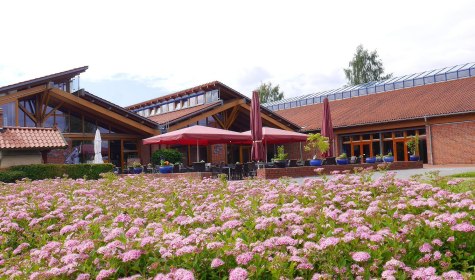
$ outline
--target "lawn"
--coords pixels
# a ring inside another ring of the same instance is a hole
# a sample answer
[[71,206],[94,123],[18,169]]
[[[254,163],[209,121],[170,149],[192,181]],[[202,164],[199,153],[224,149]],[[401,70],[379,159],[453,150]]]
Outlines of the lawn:
[[373,182],[368,174],[340,174],[328,179],[307,180],[301,186],[285,180],[250,180],[235,182],[206,179],[201,181],[169,180],[142,176],[118,177],[111,175],[96,181],[61,179],[38,181],[26,181],[0,185],[0,278],[35,279],[321,279],[368,279],[373,277],[388,279],[468,279],[475,276],[475,192],[471,190],[456,193],[448,189],[464,183],[459,180],[448,180],[433,176],[422,181],[394,179],[394,173],[389,172]]

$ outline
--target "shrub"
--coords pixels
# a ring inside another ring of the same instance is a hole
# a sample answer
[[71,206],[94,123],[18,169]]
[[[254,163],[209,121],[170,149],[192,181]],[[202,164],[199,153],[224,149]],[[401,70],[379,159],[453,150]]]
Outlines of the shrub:
[[62,177],[66,175],[70,178],[75,179],[87,177],[87,179],[98,179],[101,173],[113,172],[113,164],[33,164],[31,165],[23,165],[13,166],[8,169],[11,171],[19,171],[23,173],[23,177],[26,177],[33,180],[49,179],[58,177]]
[[26,177],[24,172],[20,171],[14,171],[6,170],[0,172],[0,181],[2,182],[9,183],[13,183],[17,181],[17,180],[21,180],[22,178]]
[[182,156],[183,157],[182,153],[177,150],[173,149],[162,149],[155,151],[152,155],[152,156],[151,160],[153,164],[157,165],[161,164],[161,160],[162,160],[174,163],[180,162],[181,164],[182,160]]

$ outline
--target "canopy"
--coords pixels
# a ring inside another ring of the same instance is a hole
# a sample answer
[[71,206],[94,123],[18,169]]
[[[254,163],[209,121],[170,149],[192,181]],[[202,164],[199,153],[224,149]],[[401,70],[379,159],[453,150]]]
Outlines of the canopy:
[[237,132],[215,128],[197,125],[189,127],[144,139],[142,144],[166,144],[189,145],[201,145],[220,144],[238,142],[249,141],[250,137]]
[[[263,137],[262,138],[264,143],[269,144],[275,144],[295,142],[306,142],[308,135],[306,134],[290,131],[274,128],[267,127],[263,127],[262,130]],[[251,131],[246,131],[241,134],[251,137]]]
[[324,98],[323,105],[323,114],[321,131],[321,135],[329,138],[329,142],[330,146],[328,152],[324,153],[325,158],[326,157],[332,157],[333,155],[333,145],[334,135],[330,109],[329,102],[328,98]]
[[260,106],[259,95],[258,91],[253,91],[251,103],[250,122],[252,141],[251,156],[252,160],[259,161],[263,161],[265,157],[265,153],[263,144],[262,139],[263,139],[262,122],[260,111]]

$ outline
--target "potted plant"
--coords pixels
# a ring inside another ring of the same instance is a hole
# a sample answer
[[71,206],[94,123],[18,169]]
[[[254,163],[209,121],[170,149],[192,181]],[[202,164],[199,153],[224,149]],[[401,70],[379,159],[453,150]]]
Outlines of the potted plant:
[[168,161],[162,160],[159,168],[159,172],[163,174],[164,173],[171,173],[173,169],[173,165]]
[[409,156],[410,161],[418,161],[419,159],[418,152],[419,154],[419,139],[418,135],[416,135],[412,137],[411,138],[407,143],[407,147],[410,153],[410,158]]
[[337,164],[340,165],[344,165],[348,164],[348,158],[346,153],[343,153],[339,155],[336,159]]
[[381,154],[377,154],[379,155],[376,155],[375,159],[377,163],[383,162],[383,155]]
[[284,153],[284,147],[283,145],[277,147],[277,154],[273,160],[274,164],[278,167],[283,168],[286,166],[286,161],[288,154],[286,153]]
[[132,166],[134,174],[138,174],[142,173],[143,169],[140,163],[141,162],[134,161],[132,164]]
[[307,139],[307,143],[304,147],[305,151],[313,151],[314,156],[312,160],[310,160],[310,166],[321,166],[322,162],[321,158],[323,153],[327,152],[329,150],[329,146],[328,137],[323,136],[319,133],[310,133]]
[[388,152],[388,154],[383,157],[383,161],[386,162],[394,162],[394,157],[392,153],[393,152]]
[[366,163],[376,163],[376,157],[366,157],[365,160]]

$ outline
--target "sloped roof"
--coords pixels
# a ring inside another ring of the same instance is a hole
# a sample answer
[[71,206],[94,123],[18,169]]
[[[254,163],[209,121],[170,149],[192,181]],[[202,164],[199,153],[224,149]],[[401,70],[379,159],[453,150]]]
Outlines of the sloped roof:
[[[475,77],[461,79],[410,88],[334,101],[330,101],[330,104],[333,126],[337,128],[415,119],[433,116],[446,115],[470,112],[475,112]],[[291,121],[301,126],[303,131],[310,131],[319,130],[321,127],[323,112],[323,103],[276,111],[275,114],[281,115]]]
[[222,104],[222,102],[218,101],[215,102],[192,107],[185,109],[178,110],[166,113],[159,114],[154,116],[150,116],[148,119],[155,122],[159,124],[164,124],[170,122],[176,121],[182,118],[190,117],[192,116],[208,110],[218,106]]
[[0,133],[0,149],[26,149],[41,150],[63,148],[67,148],[67,143],[59,130],[51,128],[42,128],[20,127],[4,127]]

